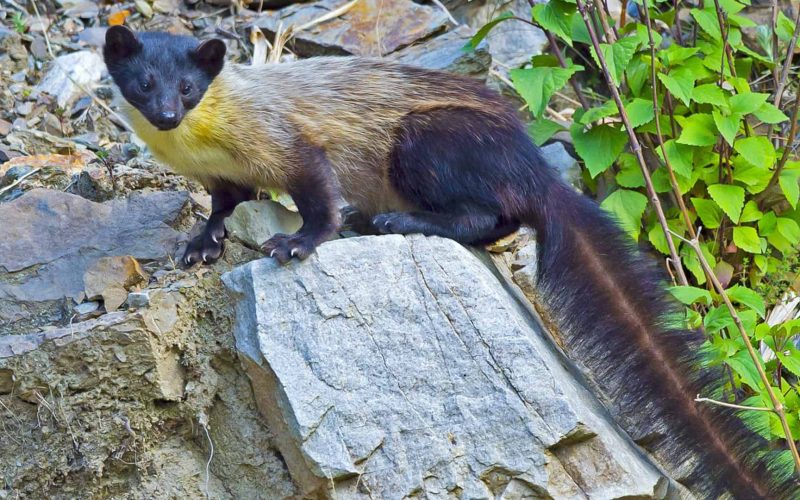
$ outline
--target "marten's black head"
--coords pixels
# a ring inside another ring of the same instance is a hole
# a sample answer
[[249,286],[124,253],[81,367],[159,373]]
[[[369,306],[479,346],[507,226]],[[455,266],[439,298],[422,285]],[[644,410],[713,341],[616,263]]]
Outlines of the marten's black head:
[[166,33],[135,33],[125,26],[113,26],[107,30],[104,51],[104,58],[110,74],[126,100],[156,127],[161,130],[169,130],[178,126],[186,113],[198,104],[215,76],[223,69],[226,47],[222,41],[214,39],[201,42],[191,37],[173,35]]

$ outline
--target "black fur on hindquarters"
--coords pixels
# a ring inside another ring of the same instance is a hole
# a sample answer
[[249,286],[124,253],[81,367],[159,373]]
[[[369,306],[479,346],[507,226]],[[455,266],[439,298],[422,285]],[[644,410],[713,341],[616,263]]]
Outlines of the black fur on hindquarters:
[[224,181],[215,181],[210,190],[212,202],[212,212],[201,234],[196,237],[189,242],[182,258],[183,265],[188,267],[196,263],[213,263],[221,257],[224,250],[224,240],[227,236],[224,223],[225,218],[229,216],[237,205],[242,202],[254,199],[255,195],[255,189],[241,186]]
[[318,245],[326,240],[339,228],[339,213],[335,202],[337,198],[333,172],[323,149],[298,140],[296,149],[301,167],[294,169],[294,176],[289,180],[288,193],[292,198],[303,220],[303,226],[293,235],[276,234],[262,245],[262,251],[282,264],[294,257],[302,260],[308,257]]

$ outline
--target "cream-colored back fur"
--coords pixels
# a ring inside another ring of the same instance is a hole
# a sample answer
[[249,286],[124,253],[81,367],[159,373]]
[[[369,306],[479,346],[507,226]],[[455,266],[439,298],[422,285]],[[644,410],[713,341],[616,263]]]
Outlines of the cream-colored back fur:
[[[284,188],[295,169],[302,169],[304,160],[297,144],[301,141],[323,147],[335,173],[344,198],[368,214],[408,208],[392,189],[388,180],[389,158],[401,120],[410,113],[445,107],[470,107],[493,113],[498,104],[479,99],[476,89],[484,88],[480,82],[442,73],[413,69],[385,62],[359,58],[319,57],[289,63],[255,66],[227,65],[211,84],[200,104],[187,114],[179,127],[167,132],[159,131],[129,105],[124,106],[136,132],[148,145],[155,156],[181,174],[196,178],[210,187],[216,178],[264,188]],[[498,119],[508,115],[499,112]]]

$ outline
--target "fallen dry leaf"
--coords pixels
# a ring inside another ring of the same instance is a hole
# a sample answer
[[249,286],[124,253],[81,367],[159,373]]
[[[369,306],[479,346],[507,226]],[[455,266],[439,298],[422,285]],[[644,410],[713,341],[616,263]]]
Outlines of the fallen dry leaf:
[[124,24],[126,18],[130,16],[131,12],[126,9],[112,13],[108,17],[108,25],[111,26],[120,25]]
[[10,168],[17,166],[28,166],[34,168],[54,167],[62,169],[66,171],[77,170],[82,170],[90,162],[97,157],[89,151],[79,150],[71,154],[44,154],[16,157],[9,160],[0,166],[0,175],[4,175]]

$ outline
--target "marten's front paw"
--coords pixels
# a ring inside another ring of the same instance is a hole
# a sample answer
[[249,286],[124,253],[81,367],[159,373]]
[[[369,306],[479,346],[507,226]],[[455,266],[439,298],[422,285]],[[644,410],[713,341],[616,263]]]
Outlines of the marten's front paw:
[[187,267],[191,266],[197,263],[204,263],[209,264],[214,262],[222,256],[224,248],[224,228],[221,233],[218,231],[205,231],[201,234],[190,241],[188,244],[182,260],[183,265]]
[[289,260],[294,257],[302,260],[308,257],[314,250],[316,246],[314,235],[296,233],[291,235],[281,234],[277,234],[272,237],[262,245],[262,250],[269,256],[276,259],[280,264],[284,264]]

